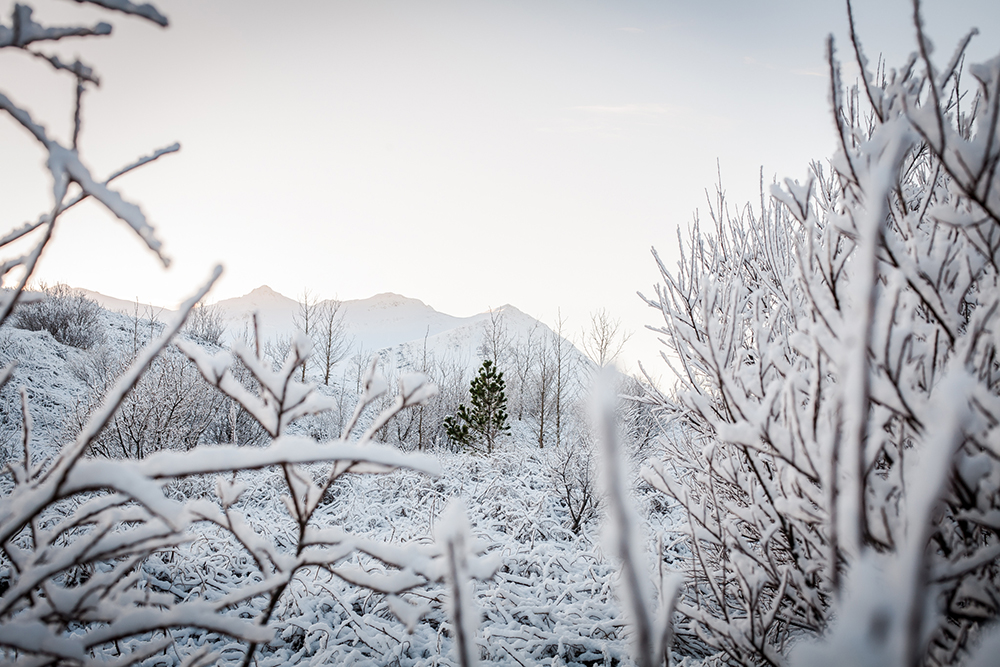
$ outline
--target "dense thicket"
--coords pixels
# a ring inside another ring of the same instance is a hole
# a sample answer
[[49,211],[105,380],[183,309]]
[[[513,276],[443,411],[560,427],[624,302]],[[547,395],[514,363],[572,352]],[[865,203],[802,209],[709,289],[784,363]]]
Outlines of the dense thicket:
[[1000,57],[961,73],[969,35],[942,69],[933,64],[915,3],[918,52],[900,70],[872,69],[852,33],[862,84],[844,90],[831,38],[829,56],[833,113],[840,148],[826,166],[815,162],[804,182],[788,180],[762,194],[760,204],[732,213],[720,191],[708,226],[697,220],[681,241],[682,257],[676,271],[659,262],[664,282],[649,303],[662,314],[666,357],[680,379],[674,393],[654,396],[662,411],[682,426],[669,441],[665,459],[645,471],[645,479],[675,499],[689,519],[686,580],[678,605],[680,640],[717,648],[739,664],[783,664],[788,648],[805,634],[830,634],[834,650],[824,658],[803,648],[808,661],[839,660],[846,664],[951,664],[961,660],[1000,607],[1000,447],[1000,368],[998,364],[1000,287],[1000,134]]

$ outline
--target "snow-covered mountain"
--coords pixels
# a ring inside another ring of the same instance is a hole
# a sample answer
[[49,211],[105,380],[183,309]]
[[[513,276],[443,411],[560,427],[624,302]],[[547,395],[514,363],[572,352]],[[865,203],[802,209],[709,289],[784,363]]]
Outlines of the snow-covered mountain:
[[[379,351],[428,335],[435,335],[461,325],[468,318],[458,318],[437,311],[418,300],[391,293],[383,293],[364,299],[344,301],[342,305],[347,332],[355,339],[356,345],[370,351]],[[261,338],[265,340],[291,335],[295,329],[295,318],[299,311],[300,303],[264,285],[243,296],[223,300],[212,306],[221,313],[231,334],[240,335],[245,325],[249,327],[253,313],[257,312]]]
[[[345,328],[352,341],[352,353],[363,352],[366,356],[376,353],[400,367],[408,366],[408,361],[422,358],[425,342],[428,356],[439,359],[449,358],[471,365],[476,363],[485,332],[490,328],[493,315],[499,312],[511,343],[552,333],[548,326],[510,305],[468,317],[458,317],[440,312],[420,300],[393,293],[384,293],[363,299],[342,301]],[[212,306],[222,317],[229,337],[243,336],[251,331],[253,313],[257,313],[261,340],[265,342],[291,336],[295,330],[295,318],[300,309],[300,302],[263,285],[242,296],[221,300]],[[135,303],[87,290],[82,290],[106,309],[131,314],[135,308]],[[173,311],[158,308],[157,315],[161,318]],[[140,317],[145,317],[148,307],[140,305]]]
[[435,336],[460,326],[469,318],[461,318],[441,313],[419,300],[392,293],[382,293],[369,298],[344,302],[345,322],[350,333],[368,349],[377,350],[396,346],[402,343],[422,339],[426,336]]

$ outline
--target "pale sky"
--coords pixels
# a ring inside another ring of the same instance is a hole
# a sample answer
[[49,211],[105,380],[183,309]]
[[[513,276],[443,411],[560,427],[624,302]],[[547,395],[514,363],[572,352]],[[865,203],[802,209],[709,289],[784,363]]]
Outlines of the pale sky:
[[[447,2],[184,0],[155,3],[172,21],[168,28],[63,1],[32,2],[36,20],[47,23],[110,21],[116,28],[112,38],[69,39],[42,49],[85,58],[102,76],[102,86],[86,96],[81,153],[99,177],[152,150],[179,141],[183,150],[116,182],[122,194],[143,206],[175,263],[165,271],[127,228],[93,204],[64,215],[38,276],[122,298],[171,305],[183,299],[220,261],[227,269],[210,300],[241,295],[264,283],[293,298],[306,288],[322,297],[363,298],[386,290],[417,298],[446,313],[464,316],[509,303],[551,325],[559,308],[577,333],[592,311],[605,307],[636,332],[623,360],[662,374],[654,338],[642,326],[660,323],[634,292],[652,293],[659,276],[648,249],[654,245],[671,265],[676,259],[676,229],[706,211],[705,189],[715,190],[718,160],[731,205],[757,201],[760,169],[767,180],[804,177],[809,160],[829,158],[834,146],[824,51],[826,34],[834,33],[842,60],[852,60],[843,2],[704,0],[700,2],[490,1]],[[50,182],[34,141],[4,115],[0,120],[0,205],[6,229],[35,218],[50,205]],[[0,90],[29,110],[58,137],[69,137],[74,81],[17,51],[0,51]],[[1000,1],[937,0],[924,3],[925,21],[942,66],[959,38],[973,25],[981,29],[969,53],[975,63],[1000,53]],[[857,25],[870,60],[883,52],[891,66],[901,66],[914,46],[910,3],[902,0],[856,0]],[[12,2],[0,0],[0,14],[8,25]]]

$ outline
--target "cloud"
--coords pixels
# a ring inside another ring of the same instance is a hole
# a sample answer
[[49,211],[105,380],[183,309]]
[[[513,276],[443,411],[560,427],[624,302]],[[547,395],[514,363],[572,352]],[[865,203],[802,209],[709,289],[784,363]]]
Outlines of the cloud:
[[635,27],[621,27],[617,30],[621,31],[633,33],[644,33],[645,30]]

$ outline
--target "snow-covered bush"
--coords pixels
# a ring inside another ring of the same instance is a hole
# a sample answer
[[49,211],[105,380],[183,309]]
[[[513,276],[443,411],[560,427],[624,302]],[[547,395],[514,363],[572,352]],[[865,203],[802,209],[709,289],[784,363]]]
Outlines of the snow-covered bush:
[[189,315],[186,326],[183,332],[191,337],[212,345],[221,345],[226,328],[224,319],[220,310],[216,307],[200,303]]
[[96,302],[86,297],[83,293],[73,290],[63,283],[52,286],[42,286],[40,290],[42,298],[18,306],[10,319],[13,326],[32,331],[47,331],[60,343],[80,348],[91,348],[103,339],[102,323],[99,316],[101,309]]
[[[166,449],[190,449],[202,442],[213,425],[227,419],[225,398],[206,383],[183,355],[169,346],[156,358],[122,402],[108,424],[95,439],[91,446],[91,453],[107,457],[141,459],[152,453]],[[80,374],[86,377],[90,392],[86,403],[78,407],[77,421],[80,428],[100,405],[107,392],[135,360],[132,355],[101,348]]]
[[[289,608],[287,596],[307,572],[314,581],[320,572],[380,593],[393,614],[412,624],[422,610],[399,596],[432,580],[449,581],[456,592],[467,584],[462,577],[489,576],[492,565],[477,558],[477,543],[458,548],[463,533],[450,530],[439,543],[406,546],[352,535],[339,525],[314,520],[316,511],[338,480],[349,474],[381,473],[403,468],[433,474],[440,470],[436,461],[372,443],[372,434],[400,411],[430,398],[436,389],[421,376],[403,375],[398,396],[361,436],[351,435],[362,411],[388,388],[372,363],[364,377],[364,394],[340,439],[324,443],[285,432],[291,421],[327,409],[330,401],[292,377],[307,360],[309,342],[297,339],[280,369],[275,370],[245,344],[235,343],[233,352],[256,383],[249,389],[239,381],[240,365],[225,351],[214,356],[192,341],[176,341],[209,382],[240,404],[267,432],[271,441],[261,448],[198,445],[186,451],[158,451],[138,460],[110,460],[90,457],[103,432],[157,366],[179,361],[179,357],[160,357],[222,272],[217,267],[208,281],[180,306],[178,315],[158,329],[151,321],[149,342],[119,374],[112,356],[107,361],[108,375],[116,377],[70,442],[52,443],[36,437],[28,391],[19,390],[22,429],[20,460],[9,461],[0,478],[0,662],[76,665],[115,662],[132,664],[156,656],[161,663],[209,664],[219,658],[198,647],[219,646],[227,658],[239,657],[246,666],[268,650],[258,648],[276,637],[270,622]],[[140,208],[109,186],[113,180],[180,147],[171,145],[100,180],[90,172],[77,150],[82,100],[97,78],[91,67],[37,51],[44,43],[68,37],[110,34],[111,26],[103,22],[91,27],[44,27],[33,20],[30,7],[16,4],[10,26],[0,24],[0,48],[26,49],[49,62],[58,77],[67,72],[77,84],[72,145],[62,145],[27,111],[0,92],[0,108],[42,145],[53,182],[53,201],[47,213],[0,238],[0,248],[15,255],[0,263],[0,276],[15,288],[0,293],[0,325],[16,307],[62,212],[90,197],[128,225],[167,266],[160,239]],[[242,497],[249,487],[239,476],[250,470],[272,471],[266,492],[282,498],[285,513],[262,526],[246,516]],[[121,0],[80,0],[165,26],[168,20],[151,5]],[[189,560],[182,544],[208,541],[212,558]],[[13,364],[0,371],[0,386],[12,378]],[[298,641],[288,627],[276,643]],[[200,588],[183,585],[193,579],[212,585]],[[367,568],[355,563],[363,553]],[[214,498],[203,491],[214,486]]]
[[830,38],[829,57],[833,111],[840,147],[827,168],[814,163],[806,180],[771,187],[772,198],[733,213],[720,193],[707,230],[697,220],[683,244],[680,266],[672,272],[659,262],[664,282],[649,303],[663,314],[667,358],[680,380],[673,393],[654,397],[680,427],[665,443],[666,455],[643,473],[649,482],[674,498],[690,520],[687,577],[678,605],[680,635],[713,648],[742,664],[783,664],[790,644],[828,632],[831,644],[798,655],[803,664],[950,664],[959,661],[1000,607],[1000,449],[1000,368],[997,361],[1000,325],[1000,134],[1000,58],[969,68],[971,87],[960,71],[969,34],[943,69],[933,66],[915,2],[918,52],[899,70],[870,69],[851,27],[862,83],[845,92]]
[[598,488],[594,444],[587,429],[580,429],[562,444],[554,448],[549,460],[549,465],[554,494],[565,508],[568,516],[568,528],[575,534],[579,534],[587,523],[597,518],[601,502],[601,496]]
[[[214,414],[214,418],[203,434],[203,441],[207,443],[222,443],[243,446],[259,446],[268,443],[268,434],[246,409],[236,401],[227,397],[222,397],[222,405]],[[244,385],[252,382],[252,374],[237,360],[229,371]],[[342,430],[342,425],[334,431],[325,430],[318,436],[321,440],[337,438]],[[324,413],[320,418],[327,418],[328,413]],[[341,406],[338,406],[338,412],[342,412]]]

